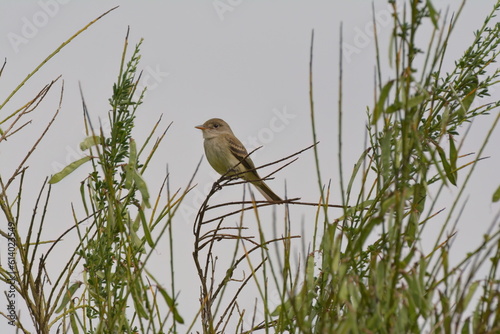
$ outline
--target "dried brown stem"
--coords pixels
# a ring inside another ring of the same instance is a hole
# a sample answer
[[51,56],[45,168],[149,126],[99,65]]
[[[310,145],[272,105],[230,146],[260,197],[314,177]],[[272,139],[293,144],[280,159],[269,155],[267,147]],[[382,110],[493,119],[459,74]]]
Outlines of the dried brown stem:
[[[227,321],[226,317],[236,307],[238,297],[249,281],[264,264],[268,257],[262,259],[259,265],[252,270],[252,274],[242,281],[236,281],[241,284],[224,309],[217,324],[215,324],[215,313],[219,307],[211,309],[216,302],[220,305],[220,299],[224,290],[230,282],[235,282],[232,278],[233,273],[242,265],[243,260],[247,259],[249,255],[262,248],[266,248],[269,244],[301,237],[299,236],[289,236],[256,243],[253,236],[240,235],[245,228],[241,226],[233,227],[222,226],[225,218],[237,214],[241,214],[250,209],[257,210],[261,207],[278,204],[295,204],[317,206],[321,206],[321,203],[296,202],[301,198],[288,199],[280,202],[256,201],[241,201],[222,203],[210,207],[209,203],[213,195],[218,191],[227,186],[248,183],[244,180],[235,180],[241,173],[229,176],[229,171],[215,182],[198,211],[193,228],[195,239],[193,257],[201,285],[200,289],[201,315],[204,333],[215,333]],[[239,242],[250,242],[254,246],[243,254],[237,256],[235,251],[231,265],[225,270],[225,274],[216,285],[215,277],[218,257],[213,254],[215,242],[231,240]],[[238,204],[242,207],[237,210],[222,214],[214,218],[205,219],[205,215],[209,210]],[[288,160],[317,145],[317,143],[290,155],[254,169],[256,170]],[[296,158],[268,174],[261,180],[269,180],[270,177],[297,160]],[[209,224],[216,222],[216,226],[204,231]],[[200,252],[204,249],[206,254],[202,256]],[[238,233],[227,233],[227,231],[233,231]],[[252,154],[255,150],[247,155]]]

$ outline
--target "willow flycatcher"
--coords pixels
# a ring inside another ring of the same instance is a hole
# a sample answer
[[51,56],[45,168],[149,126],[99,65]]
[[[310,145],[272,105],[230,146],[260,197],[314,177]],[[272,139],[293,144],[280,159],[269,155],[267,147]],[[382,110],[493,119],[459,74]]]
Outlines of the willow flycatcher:
[[271,190],[261,178],[255,169],[255,166],[242,143],[236,138],[228,124],[222,119],[214,118],[207,121],[202,125],[194,127],[203,131],[204,148],[207,159],[211,166],[220,174],[230,176],[234,175],[252,183],[269,202],[282,201],[282,199]]

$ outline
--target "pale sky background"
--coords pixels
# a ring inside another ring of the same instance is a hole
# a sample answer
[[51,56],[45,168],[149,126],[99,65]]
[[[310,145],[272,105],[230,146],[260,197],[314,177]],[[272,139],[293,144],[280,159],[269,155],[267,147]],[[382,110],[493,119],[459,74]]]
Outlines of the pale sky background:
[[[338,187],[337,140],[339,25],[343,21],[346,52],[344,59],[344,171],[347,177],[364,148],[366,109],[373,106],[374,40],[369,34],[372,23],[371,1],[246,1],[242,0],[200,1],[42,1],[5,1],[0,4],[0,61],[7,57],[7,64],[0,81],[0,102],[4,99],[46,56],[85,24],[116,5],[120,7],[99,21],[66,47],[29,81],[1,112],[0,119],[28,101],[47,83],[61,74],[64,81],[64,99],[61,112],[50,132],[30,159],[25,188],[24,218],[29,220],[34,199],[44,179],[83,154],[77,147],[84,137],[81,102],[77,85],[81,82],[89,111],[94,119],[106,118],[112,85],[116,81],[126,30],[130,26],[129,55],[140,38],[144,38],[140,68],[144,70],[143,80],[149,87],[144,103],[138,110],[134,136],[140,144],[161,114],[163,127],[173,123],[146,176],[152,194],[156,193],[169,164],[171,188],[175,190],[186,185],[203,153],[202,135],[193,127],[213,117],[224,118],[249,150],[259,145],[265,145],[253,158],[257,165],[273,161],[312,144],[309,110],[308,72],[311,29],[315,29],[314,66],[315,106],[323,182],[333,181],[331,203],[341,204]],[[496,130],[484,154],[492,157],[479,164],[462,199],[469,197],[460,222],[453,252],[457,259],[477,246],[498,209],[498,204],[491,204],[491,196],[499,184],[498,175],[500,160],[497,144],[500,134]],[[198,304],[199,287],[192,260],[192,223],[205,189],[211,186],[215,174],[204,159],[195,180],[198,186],[188,197],[173,223],[176,236],[174,243],[179,309],[186,322],[190,323]],[[0,146],[0,173],[9,176],[55,112],[61,86],[61,80],[32,116],[33,122],[26,129]],[[79,200],[79,183],[90,170],[86,166],[54,186],[44,238],[54,238],[72,225],[70,203],[74,202],[83,216]],[[298,161],[276,175],[269,185],[282,197],[286,181],[289,197],[300,197],[305,201],[316,202],[319,195],[312,150],[301,155]],[[445,68],[450,69],[473,39],[473,31],[478,29],[496,1],[469,1],[450,42]],[[387,55],[388,36],[392,27],[386,0],[374,2],[382,55]],[[315,210],[292,206],[291,211],[293,233],[298,234],[305,230],[305,242],[309,244]],[[494,118],[490,115],[477,118],[461,153],[476,152]],[[169,255],[166,237],[149,265],[165,285],[169,284],[168,265]],[[215,202],[240,198],[242,186],[224,189]],[[437,8],[455,11],[460,1],[434,1]],[[431,246],[441,221],[438,217],[434,222],[436,228],[422,244]],[[69,239],[58,247],[62,254],[73,249]],[[263,222],[271,220],[271,210],[262,210]],[[428,37],[421,33],[420,47],[426,48]],[[225,4],[227,12],[217,11],[213,5]],[[4,264],[6,246],[3,239],[0,244]],[[330,218],[338,217],[342,213],[331,209]],[[10,329],[4,320],[0,319],[0,329]],[[283,217],[284,207],[277,207],[278,217]],[[393,73],[385,70],[383,77],[386,81]],[[7,226],[2,215],[0,226]],[[387,66],[387,57],[382,57],[382,63]],[[451,196],[456,189],[445,190]],[[461,171],[459,183],[466,174]],[[250,304],[254,296],[248,294]]]

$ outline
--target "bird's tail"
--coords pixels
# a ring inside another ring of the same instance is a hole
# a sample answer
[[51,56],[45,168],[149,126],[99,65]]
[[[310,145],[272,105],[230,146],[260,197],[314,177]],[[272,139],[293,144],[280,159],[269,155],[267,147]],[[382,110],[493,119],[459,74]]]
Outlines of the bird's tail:
[[282,201],[282,199],[271,190],[264,181],[261,181],[257,182],[252,182],[259,192],[265,197],[267,201],[272,202]]

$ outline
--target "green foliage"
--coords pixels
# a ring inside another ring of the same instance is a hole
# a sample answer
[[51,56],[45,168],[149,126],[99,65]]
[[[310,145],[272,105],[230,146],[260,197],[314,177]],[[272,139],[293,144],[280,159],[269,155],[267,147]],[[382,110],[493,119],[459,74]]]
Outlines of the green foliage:
[[[403,11],[397,1],[389,1],[394,10],[389,62],[394,73],[381,73],[380,54],[376,57],[378,70],[374,106],[368,110],[367,130],[369,147],[364,149],[348,177],[343,174],[342,143],[339,139],[339,158],[341,205],[329,205],[330,187],[322,183],[317,144],[268,165],[287,161],[267,178],[293,162],[295,157],[307,149],[314,148],[321,203],[303,203],[294,198],[282,201],[284,234],[271,237],[265,234],[262,225],[281,221],[275,209],[270,223],[262,216],[261,208],[272,204],[251,199],[238,202],[211,204],[214,194],[224,188],[245,182],[224,177],[217,181],[200,207],[193,228],[194,241],[193,262],[199,281],[199,308],[186,331],[201,329],[205,333],[247,333],[259,331],[270,333],[494,333],[500,332],[500,284],[498,267],[500,260],[500,229],[492,225],[479,245],[456,265],[449,262],[455,230],[450,221],[461,218],[457,208],[464,189],[500,116],[496,117],[482,147],[472,161],[464,162],[460,150],[466,136],[460,131],[463,125],[498,108],[500,102],[479,103],[499,81],[500,71],[495,65],[500,43],[500,25],[494,20],[500,6],[498,1],[462,57],[455,61],[455,68],[447,74],[442,71],[447,44],[463,8],[450,21],[429,1],[407,1]],[[174,252],[172,226],[177,209],[192,185],[171,195],[167,175],[154,197],[145,179],[149,164],[165,134],[166,129],[152,146],[148,146],[160,123],[156,124],[143,145],[135,141],[133,131],[144,93],[137,91],[141,41],[136,45],[128,58],[128,36],[125,42],[118,75],[109,104],[109,128],[94,127],[84,101],[86,136],[79,147],[87,154],[44,182],[37,198],[27,233],[21,233],[18,227],[23,206],[23,192],[26,160],[52,125],[53,119],[11,176],[0,176],[0,207],[9,227],[0,231],[0,235],[16,245],[19,260],[9,268],[0,265],[0,280],[12,283],[32,317],[16,320],[16,326],[26,334],[29,320],[37,333],[184,333],[184,319],[178,309],[175,268],[170,258],[171,287],[163,287],[147,268],[151,254],[167,232],[172,258]],[[42,240],[41,235],[52,189],[78,168],[91,170],[80,184],[81,206],[73,205],[74,225],[54,240]],[[294,265],[293,243],[302,236],[291,234],[290,205],[316,206],[316,216],[303,218],[315,229],[312,240],[302,240],[304,258],[298,267]],[[28,111],[33,111],[58,82],[58,78],[44,87],[27,105],[0,119],[0,143],[24,128],[21,121]],[[61,273],[46,273],[46,265],[64,237],[72,232],[80,240],[69,253]],[[456,189],[457,196],[445,215],[435,207],[445,187]],[[21,82],[0,106],[0,111],[31,76],[63,47],[91,25],[97,18],[64,43]],[[441,228],[430,251],[421,246],[422,235],[430,223]],[[310,104],[313,137],[316,142],[312,71],[314,46],[311,42]],[[256,290],[254,310],[244,308],[240,300],[252,283]],[[251,235],[243,223],[249,211],[257,221],[258,235]],[[430,26],[432,33],[428,46],[417,45],[417,33]],[[339,95],[339,131],[342,135],[342,99]],[[477,270],[482,266],[490,269],[486,277],[477,277]],[[226,222],[238,214],[240,221],[236,226]],[[256,320],[257,305],[263,313],[261,322]],[[492,195],[492,201],[500,200],[500,189]],[[42,244],[50,244],[49,250],[41,254]],[[71,281],[83,270],[82,280]],[[343,211],[330,211],[330,206]]]
[[[459,166],[459,149],[455,143],[460,125],[499,106],[498,101],[474,107],[474,100],[488,95],[488,88],[498,82],[499,70],[486,71],[495,61],[500,43],[500,25],[493,20],[500,7],[499,1],[478,32],[474,43],[456,63],[456,68],[451,73],[441,74],[441,66],[449,36],[439,29],[438,14],[430,1],[424,2],[409,2],[407,15],[395,16],[391,47],[394,77],[386,82],[378,82],[379,91],[368,128],[371,148],[364,152],[354,170],[344,198],[350,198],[355,178],[359,179],[362,187],[355,203],[345,202],[344,216],[332,223],[325,221],[319,249],[314,251],[322,256],[319,261],[309,257],[302,284],[273,315],[279,316],[275,332],[304,333],[445,333],[458,332],[491,333],[499,331],[498,312],[487,311],[499,309],[498,301],[490,296],[499,292],[497,265],[500,252],[500,230],[492,230],[474,253],[468,255],[456,267],[448,268],[449,238],[441,239],[456,205],[450,211],[437,238],[434,250],[426,255],[419,245],[420,237],[428,223],[435,220],[434,206],[443,187],[451,185],[465,187],[466,181],[460,181],[458,171],[471,163]],[[472,264],[476,268],[489,261],[490,254],[493,265],[487,278],[483,280],[485,289],[472,316],[467,311],[481,282],[475,275],[474,269],[464,270]],[[426,22],[429,18],[434,28],[433,36],[441,36],[436,42],[431,41],[426,55],[415,43],[417,32]],[[423,70],[415,65],[419,55],[427,57]],[[320,272],[312,278],[310,266],[314,260]],[[450,22],[450,34],[457,21]],[[367,242],[374,235],[378,236],[375,242]],[[391,2],[396,13],[397,2]],[[360,165],[366,166],[359,174]],[[443,148],[447,139],[448,149]],[[473,165],[481,158],[479,154]]]
[[[6,182],[0,177],[0,206],[11,226],[10,231],[0,231],[1,235],[15,243],[21,262],[14,261],[12,271],[17,277],[10,277],[8,269],[0,266],[0,278],[5,282],[14,282],[14,286],[30,312],[37,333],[59,332],[68,333],[127,333],[176,331],[177,324],[185,322],[177,310],[177,301],[167,289],[160,286],[154,276],[145,269],[151,254],[166,231],[171,235],[170,223],[185,193],[178,192],[171,198],[166,177],[153,204],[143,174],[166,133],[162,133],[147,153],[147,145],[158,129],[159,121],[152,130],[145,144],[138,147],[132,135],[136,113],[143,97],[140,91],[138,100],[134,100],[139,77],[137,73],[140,57],[140,42],[135,46],[130,60],[126,61],[128,44],[126,39],[117,83],[113,87],[109,113],[110,129],[94,128],[83,100],[87,136],[79,146],[89,154],[71,163],[44,183],[38,197],[27,236],[22,235],[17,228],[20,213],[25,168],[24,164],[52,124],[60,109],[60,105],[46,129],[23,160],[13,176]],[[84,217],[78,220],[77,209],[73,211],[75,224],[54,241],[45,241],[40,238],[51,190],[46,185],[61,182],[78,168],[83,168],[89,164],[91,171],[80,186]],[[72,252],[67,252],[68,260],[61,273],[47,273],[48,277],[56,276],[56,280],[47,287],[45,262],[53,259],[50,255],[64,236],[75,231],[80,241]],[[0,138],[0,142],[22,129],[24,125],[16,127],[20,119],[29,112],[33,111],[49,92],[57,79],[41,90],[39,94],[22,108],[9,115],[0,123],[11,122]],[[13,203],[9,199],[7,189],[18,179],[19,188]],[[45,60],[43,64],[96,20],[73,36]],[[28,79],[38,70],[39,66],[14,91],[0,107],[4,106]],[[72,275],[80,271],[83,266],[83,281],[71,282]],[[26,334],[26,319],[12,320]],[[47,252],[40,254],[39,246],[49,242],[51,246]],[[39,224],[36,223],[38,205],[42,205],[43,213]],[[167,186],[167,199],[161,192]],[[146,154],[146,163],[142,163],[143,154]],[[174,277],[172,268],[172,292]],[[37,267],[36,260],[39,256],[40,260]]]
[[[166,319],[156,318],[159,306],[156,297],[159,292],[174,315],[173,322],[184,323],[176,309],[175,302],[168,294],[164,288],[153,288],[148,281],[155,278],[144,270],[150,252],[156,247],[158,240],[153,238],[152,231],[157,224],[154,214],[147,218],[145,208],[151,208],[149,191],[142,175],[145,169],[141,163],[135,140],[132,136],[136,111],[142,100],[142,93],[137,101],[134,100],[137,84],[136,74],[139,61],[140,41],[136,46],[129,61],[125,62],[128,44],[126,40],[118,81],[113,87],[113,95],[110,101],[111,109],[109,113],[110,127],[109,136],[102,127],[96,132],[88,117],[87,124],[90,132],[87,138],[82,144],[90,153],[93,170],[82,184],[82,199],[85,209],[85,215],[92,220],[91,228],[84,231],[78,226],[78,232],[81,237],[81,248],[78,252],[84,262],[85,303],[79,305],[86,313],[78,315],[70,309],[69,314],[76,317],[86,333],[113,333],[120,332],[133,333],[139,330],[146,332],[148,328],[158,332],[166,325]],[[162,216],[168,214],[172,208],[168,205],[162,209]],[[162,226],[161,234],[166,229],[170,221]],[[141,200],[136,196],[141,193]]]

